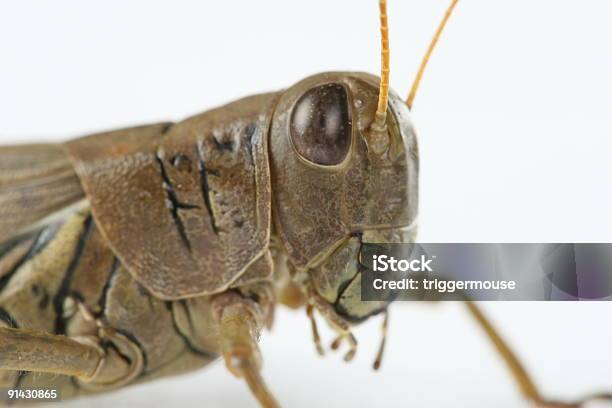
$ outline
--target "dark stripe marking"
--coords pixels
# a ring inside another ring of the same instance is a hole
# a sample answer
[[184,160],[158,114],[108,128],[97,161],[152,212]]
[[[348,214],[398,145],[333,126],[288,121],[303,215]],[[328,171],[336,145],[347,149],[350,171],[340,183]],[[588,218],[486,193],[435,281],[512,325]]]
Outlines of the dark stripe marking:
[[[18,389],[20,389],[22,383],[26,376],[27,376],[31,373],[28,371],[24,371],[20,370],[19,372],[18,370],[18,375],[13,388]],[[10,400],[8,404],[11,405],[17,401],[16,399],[14,400]]]
[[218,234],[219,230],[217,226],[213,211],[212,206],[210,199],[210,188],[208,182],[208,174],[219,177],[219,171],[211,169],[207,169],[205,163],[204,158],[204,154],[202,142],[198,142],[197,149],[198,164],[198,168],[200,175],[200,183],[202,196],[209,215],[212,229],[215,234]]
[[[61,223],[56,223],[43,229],[38,232],[34,241],[26,253],[13,267],[8,273],[0,278],[0,291],[6,286],[12,277],[20,268],[23,265],[29,260],[42,251],[46,246],[55,236],[61,225]],[[33,234],[25,235],[16,239],[17,243],[13,245],[7,244],[13,248],[24,240],[32,236]],[[7,249],[3,254],[8,252],[11,249]]]
[[[22,257],[22,258],[18,260],[11,270],[6,274],[0,278],[0,291],[2,291],[7,284],[15,273],[28,259],[32,257],[34,252],[34,248],[36,247],[36,243],[40,236],[40,232],[37,238],[33,241],[30,247],[26,253]],[[5,251],[3,255],[7,253],[12,249],[16,247],[21,241],[16,241],[15,245],[10,245],[10,248]]]
[[245,127],[245,143],[248,153],[249,160],[251,165],[254,166],[253,147],[254,138],[256,134],[257,125],[253,123],[250,124]]
[[183,223],[178,214],[178,210],[189,210],[199,208],[199,206],[181,202],[177,196],[170,179],[167,174],[162,158],[158,153],[156,156],[156,160],[159,165],[163,182],[162,185],[166,193],[167,201],[170,212],[180,237],[183,243],[190,252],[192,247],[188,237]]
[[232,152],[234,149],[234,144],[233,140],[221,141],[220,141],[215,137],[213,135],[213,141],[216,149],[220,151],[227,151]]
[[55,327],[54,334],[64,334],[65,330],[65,322],[63,318],[63,304],[65,299],[68,295],[73,276],[78,265],[86,244],[93,229],[93,220],[90,214],[84,221],[84,231],[82,232],[76,245],[73,257],[65,273],[59,289],[53,298],[53,304],[56,315]]
[[101,296],[98,302],[100,309],[100,317],[105,313],[106,303],[108,292],[113,282],[117,275],[117,272],[121,264],[117,257],[115,257],[111,266],[111,271],[103,288]]
[[7,242],[0,246],[0,259],[2,258],[15,248],[20,243],[27,238],[27,236],[25,237],[18,237],[11,240]]
[[0,308],[0,321],[2,321],[6,323],[10,328],[19,328],[19,327],[16,321],[13,316],[9,313],[4,308]]
[[[206,350],[203,350],[197,347],[192,343],[190,338],[186,336],[183,332],[181,332],[174,318],[173,307],[172,302],[168,301],[164,303],[166,303],[166,307],[169,311],[173,326],[174,329],[177,334],[184,342],[188,350],[197,355],[199,355],[213,359],[217,357],[217,355]],[[190,326],[193,327],[191,320],[190,312],[185,301],[180,299],[179,303],[184,307],[187,314]]]
[[[131,341],[137,346],[140,351],[143,358],[143,368],[139,376],[140,377],[146,374],[146,370],[148,365],[148,357],[147,353],[142,344],[134,334],[127,330],[123,329],[115,328],[117,332],[123,335]],[[120,354],[127,359],[131,361],[126,355]]]
[[50,300],[50,296],[46,287],[42,286],[38,284],[33,284],[31,287],[32,294],[39,299],[38,305],[39,309],[45,309],[49,304]]

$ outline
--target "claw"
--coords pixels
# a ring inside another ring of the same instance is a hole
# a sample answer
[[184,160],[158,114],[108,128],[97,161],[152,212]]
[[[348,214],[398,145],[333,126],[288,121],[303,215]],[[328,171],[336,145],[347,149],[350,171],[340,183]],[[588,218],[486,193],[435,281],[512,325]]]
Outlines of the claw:
[[332,342],[331,347],[332,350],[336,350],[340,347],[342,340],[346,339],[349,344],[349,349],[347,353],[343,357],[344,361],[349,362],[353,359],[356,353],[357,349],[357,340],[351,332],[346,332],[341,334]]
[[330,347],[334,351],[338,349],[342,341],[343,337],[343,335],[338,335],[331,344]]
[[350,362],[354,357],[356,353],[357,349],[357,341],[353,334],[349,331],[346,336],[346,338],[349,343],[349,351],[345,354],[344,359],[345,362]]

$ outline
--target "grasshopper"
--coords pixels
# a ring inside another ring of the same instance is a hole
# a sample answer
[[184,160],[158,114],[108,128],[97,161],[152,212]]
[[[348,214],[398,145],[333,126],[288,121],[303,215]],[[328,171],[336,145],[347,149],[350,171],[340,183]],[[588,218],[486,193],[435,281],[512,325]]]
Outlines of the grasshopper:
[[[350,328],[375,315],[383,314],[383,337],[373,367],[379,369],[385,345],[390,300],[375,302],[360,301],[360,251],[363,243],[415,241],[418,203],[418,149],[410,112],[425,67],[457,0],[453,0],[435,34],[406,101],[389,89],[389,48],[386,0],[380,0],[381,77],[363,73],[331,72],[311,76],[282,91],[251,96],[176,123],[161,123],[98,134],[62,143],[0,147],[0,385],[15,389],[47,387],[60,390],[63,398],[101,392],[201,368],[221,357],[234,375],[243,379],[263,408],[280,406],[262,378],[258,340],[263,330],[271,326],[276,305],[307,310],[317,351],[323,353],[314,313],[319,313],[339,334],[331,348],[348,343],[347,362],[354,358],[358,344]],[[573,403],[550,402],[542,396],[520,363],[473,302],[466,302],[468,309],[487,333],[513,373],[526,397],[538,406],[576,406],[601,394]]]

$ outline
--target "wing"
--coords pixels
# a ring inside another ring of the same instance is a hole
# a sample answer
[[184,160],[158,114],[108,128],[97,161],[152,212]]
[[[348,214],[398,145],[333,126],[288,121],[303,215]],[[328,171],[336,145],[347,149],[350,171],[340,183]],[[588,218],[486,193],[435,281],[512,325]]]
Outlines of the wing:
[[50,144],[34,144],[0,147],[0,243],[4,242],[17,235],[32,228],[46,219],[84,198],[84,192],[68,155],[61,146]]

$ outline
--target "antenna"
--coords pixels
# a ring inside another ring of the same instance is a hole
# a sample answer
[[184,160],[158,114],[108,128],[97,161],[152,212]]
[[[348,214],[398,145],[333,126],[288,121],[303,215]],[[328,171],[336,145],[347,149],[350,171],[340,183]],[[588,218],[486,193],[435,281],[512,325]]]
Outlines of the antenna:
[[383,153],[389,145],[389,141],[386,122],[387,115],[390,71],[390,57],[388,33],[387,6],[386,0],[379,0],[380,27],[381,37],[381,72],[380,79],[378,103],[374,121],[371,127],[370,140],[370,144],[374,152],[378,154]]
[[386,0],[379,0],[380,18],[381,46],[381,73],[379,90],[378,105],[376,113],[377,121],[379,117],[383,118],[383,124],[386,116],[388,100],[390,69],[390,57],[388,33],[388,24],[386,6]]
[[[407,98],[406,103],[409,109],[412,109],[413,102],[425,69],[435,46],[437,43],[441,34],[455,7],[459,0],[453,0],[447,9],[443,19],[440,23],[437,29],[426,53],[422,61]],[[379,107],[380,105],[380,99],[379,101]]]

